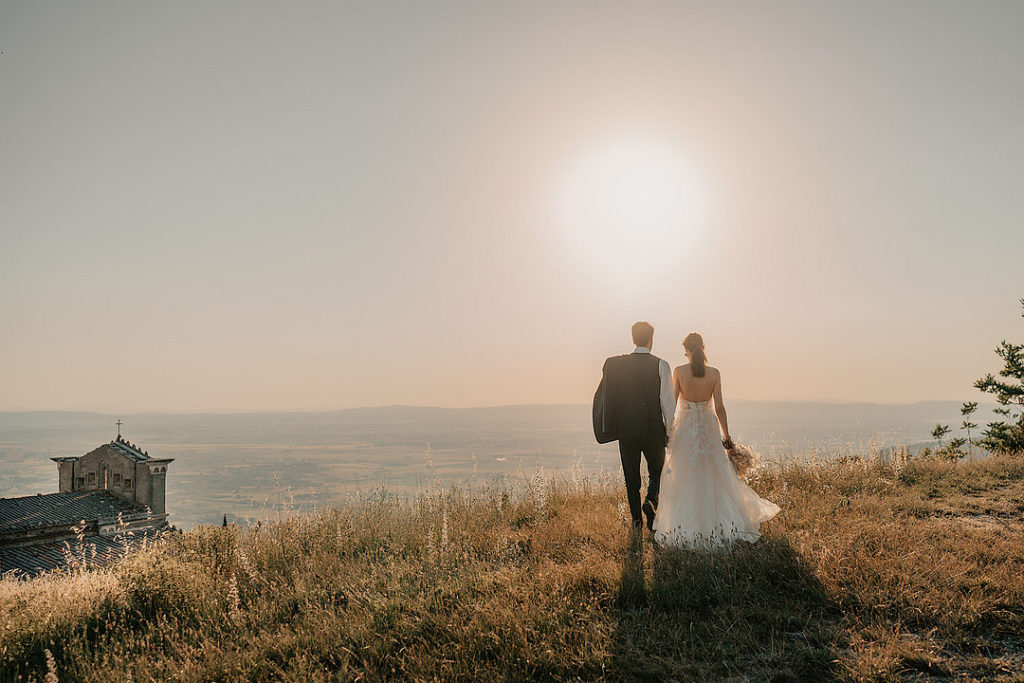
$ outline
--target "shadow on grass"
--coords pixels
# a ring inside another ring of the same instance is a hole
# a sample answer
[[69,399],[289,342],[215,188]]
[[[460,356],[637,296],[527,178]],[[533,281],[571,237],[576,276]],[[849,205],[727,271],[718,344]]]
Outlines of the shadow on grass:
[[619,589],[612,672],[619,677],[694,680],[729,679],[779,681],[827,680],[834,676],[833,661],[843,632],[838,623],[838,609],[786,539],[765,537],[752,546],[743,542],[725,550],[705,551],[668,548],[651,551],[649,546],[632,541],[624,561]]

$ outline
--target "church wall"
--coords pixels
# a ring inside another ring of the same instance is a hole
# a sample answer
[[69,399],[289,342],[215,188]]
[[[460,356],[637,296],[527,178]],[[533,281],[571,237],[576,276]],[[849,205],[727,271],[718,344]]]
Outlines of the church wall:
[[165,511],[165,483],[166,475],[163,471],[159,473],[151,473],[150,477],[151,501],[150,507],[155,514],[163,514]]
[[136,464],[135,470],[139,482],[135,500],[138,504],[152,508],[152,500],[151,477],[148,465],[144,461]]
[[[97,490],[105,488],[111,492],[134,501],[138,500],[136,490],[139,485],[136,475],[137,468],[134,461],[106,446],[102,446],[79,458],[75,467],[75,490]],[[103,467],[106,466],[106,487],[103,481]]]
[[68,460],[61,462],[57,462],[59,475],[58,492],[69,492],[73,491],[73,473],[75,462],[74,460]]

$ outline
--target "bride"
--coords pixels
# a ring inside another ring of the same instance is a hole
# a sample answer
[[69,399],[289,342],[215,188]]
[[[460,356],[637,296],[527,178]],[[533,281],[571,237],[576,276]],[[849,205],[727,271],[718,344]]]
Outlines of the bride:
[[[722,545],[737,539],[753,542],[760,537],[759,526],[781,511],[777,505],[761,498],[739,478],[726,453],[725,444],[731,446],[726,412],[723,403],[720,371],[706,364],[703,339],[698,333],[690,333],[682,343],[689,363],[675,368],[673,378],[677,406],[669,453],[661,478],[661,499],[654,522],[655,541],[672,545]],[[721,439],[719,425],[725,440]]]

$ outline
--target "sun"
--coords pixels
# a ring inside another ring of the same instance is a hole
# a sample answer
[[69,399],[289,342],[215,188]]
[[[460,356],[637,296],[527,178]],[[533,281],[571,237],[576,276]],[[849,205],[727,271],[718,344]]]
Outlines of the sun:
[[682,152],[664,141],[644,136],[624,136],[603,141],[579,153],[564,168],[554,187],[552,207],[553,228],[571,251],[606,275],[616,273],[641,278],[645,275],[657,276],[666,264],[685,257],[682,248],[702,230],[707,206],[706,194],[699,177]]

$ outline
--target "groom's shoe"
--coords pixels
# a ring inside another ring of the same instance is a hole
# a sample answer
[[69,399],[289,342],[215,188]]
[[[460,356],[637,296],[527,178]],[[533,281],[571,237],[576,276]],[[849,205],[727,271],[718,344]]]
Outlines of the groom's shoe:
[[653,532],[653,525],[656,514],[655,508],[650,500],[646,500],[642,506],[642,510],[646,518],[646,526],[649,531]]

